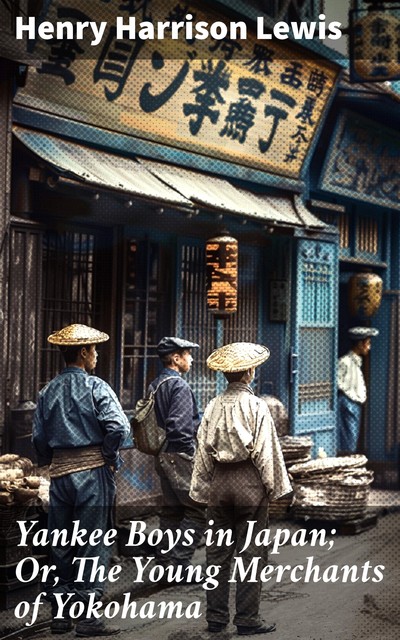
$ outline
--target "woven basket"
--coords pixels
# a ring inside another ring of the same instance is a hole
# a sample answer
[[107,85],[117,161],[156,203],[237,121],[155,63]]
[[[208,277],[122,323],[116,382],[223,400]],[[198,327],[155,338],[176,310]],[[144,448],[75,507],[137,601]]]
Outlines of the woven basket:
[[288,513],[293,501],[293,494],[289,495],[269,503],[269,517],[272,519],[283,519],[287,517]]
[[280,444],[285,463],[287,468],[293,465],[303,463],[311,460],[311,451],[313,444],[311,437],[299,437],[286,435],[280,438],[279,439]]
[[301,476],[294,479],[294,482],[299,484],[315,486],[320,485],[328,485],[332,486],[339,485],[348,485],[355,486],[370,485],[373,481],[374,476],[372,471],[369,471],[364,468],[359,469],[338,471],[334,473],[330,474],[317,475],[317,474]]
[[307,436],[302,437],[298,436],[293,436],[285,435],[287,436],[282,436],[279,440],[282,450],[282,451],[291,450],[311,449],[313,445],[313,439]]
[[363,468],[356,468],[352,470],[347,469],[341,474],[337,469],[335,473],[322,476],[312,475],[305,477],[297,478],[294,483],[294,517],[307,517],[331,520],[345,520],[361,518],[367,511],[369,488],[373,480],[373,473]]
[[294,465],[289,468],[289,472],[294,477],[298,477],[307,476],[311,474],[322,474],[331,473],[340,470],[352,469],[356,468],[365,467],[368,461],[365,455],[351,455],[353,456],[334,457],[330,457],[313,460],[302,464]]

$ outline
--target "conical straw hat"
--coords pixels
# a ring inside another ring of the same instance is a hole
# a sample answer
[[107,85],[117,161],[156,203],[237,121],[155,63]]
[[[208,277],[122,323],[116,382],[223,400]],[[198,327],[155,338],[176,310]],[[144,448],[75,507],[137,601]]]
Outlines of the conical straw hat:
[[109,340],[109,336],[105,333],[85,325],[81,324],[73,324],[53,333],[46,339],[51,343],[60,346],[68,346],[92,344],[97,344]]
[[235,372],[244,371],[252,367],[257,367],[267,360],[270,356],[270,352],[268,348],[263,345],[245,342],[233,343],[221,347],[213,351],[207,359],[207,364],[210,369],[225,372]]

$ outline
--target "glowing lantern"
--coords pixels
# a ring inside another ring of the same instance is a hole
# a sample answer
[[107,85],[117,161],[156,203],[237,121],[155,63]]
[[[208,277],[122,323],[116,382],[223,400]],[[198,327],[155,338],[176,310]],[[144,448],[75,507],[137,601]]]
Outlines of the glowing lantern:
[[238,267],[238,243],[235,238],[228,236],[222,236],[209,239],[206,244],[207,294],[207,307],[210,312],[217,315],[224,316],[234,313],[237,309]]

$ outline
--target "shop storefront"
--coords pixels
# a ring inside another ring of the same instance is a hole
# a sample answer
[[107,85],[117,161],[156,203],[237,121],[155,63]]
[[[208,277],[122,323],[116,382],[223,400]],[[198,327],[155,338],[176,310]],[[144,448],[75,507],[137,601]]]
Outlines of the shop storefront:
[[[46,335],[71,321],[93,324],[112,335],[109,346],[102,348],[97,372],[114,386],[128,412],[158,371],[155,346],[162,335],[177,334],[200,343],[200,350],[189,379],[202,409],[224,382],[206,369],[205,359],[213,348],[231,341],[261,341],[269,346],[273,355],[256,382],[257,393],[278,396],[289,410],[292,434],[312,434],[316,446],[333,455],[336,451],[336,411],[335,376],[337,345],[338,232],[304,206],[308,188],[308,164],[333,96],[339,71],[338,66],[293,44],[274,42],[262,47],[251,35],[235,47],[230,39],[198,44],[180,42],[173,57],[167,42],[145,45],[139,54],[132,43],[116,41],[111,28],[94,60],[85,53],[85,44],[71,57],[61,57],[51,43],[42,43],[42,65],[29,74],[25,87],[17,93],[14,104],[10,286],[11,316],[14,330],[7,347],[15,352],[9,398],[12,409],[36,398],[37,390],[59,370],[59,355],[46,345]],[[228,234],[238,241],[237,311],[221,317],[207,309],[206,240]],[[197,16],[215,20],[217,14],[193,5]],[[166,4],[152,3],[156,15]],[[58,11],[70,10],[60,1]]]
[[[398,420],[398,373],[399,351],[398,347],[399,261],[399,223],[398,216],[400,205],[398,167],[400,152],[400,139],[398,135],[398,96],[385,87],[350,85],[343,81],[337,99],[328,118],[326,131],[321,137],[313,166],[312,210],[322,219],[337,227],[339,234],[339,356],[349,348],[346,338],[347,329],[358,324],[377,327],[381,333],[372,346],[371,354],[364,365],[368,388],[368,401],[364,410],[358,450],[365,452],[375,472],[377,484],[390,487],[398,486],[399,443]],[[382,295],[374,298],[377,286]]]

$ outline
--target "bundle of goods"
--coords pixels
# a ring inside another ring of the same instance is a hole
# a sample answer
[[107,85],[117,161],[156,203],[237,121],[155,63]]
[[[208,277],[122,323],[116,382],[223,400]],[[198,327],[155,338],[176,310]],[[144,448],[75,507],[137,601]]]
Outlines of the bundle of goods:
[[329,520],[337,520],[346,521],[362,518],[366,512],[370,485],[373,481],[373,472],[366,469],[367,459],[364,455],[352,455],[343,457],[328,457],[290,466],[289,472],[293,480],[294,496],[294,513],[295,517]]
[[41,481],[40,477],[33,475],[33,464],[31,460],[15,454],[0,455],[0,609],[13,608],[19,601],[33,598],[37,592],[39,585],[37,580],[26,585],[18,579],[16,571],[19,562],[24,558],[32,555],[32,546],[30,541],[27,548],[19,546],[20,538],[19,520],[32,519],[36,514],[36,509],[33,505],[37,502]]
[[7,506],[16,504],[21,505],[30,504],[33,500],[37,498],[40,484],[40,477],[32,475],[33,469],[33,462],[27,458],[23,458],[16,454],[5,454],[0,457],[0,505]]
[[[313,444],[311,437],[298,437],[286,435],[279,438],[280,443],[286,467],[288,468],[295,463],[303,462],[311,459],[311,451]],[[271,502],[269,508],[269,514],[272,519],[280,519],[286,517],[294,496],[291,494],[276,501]]]

